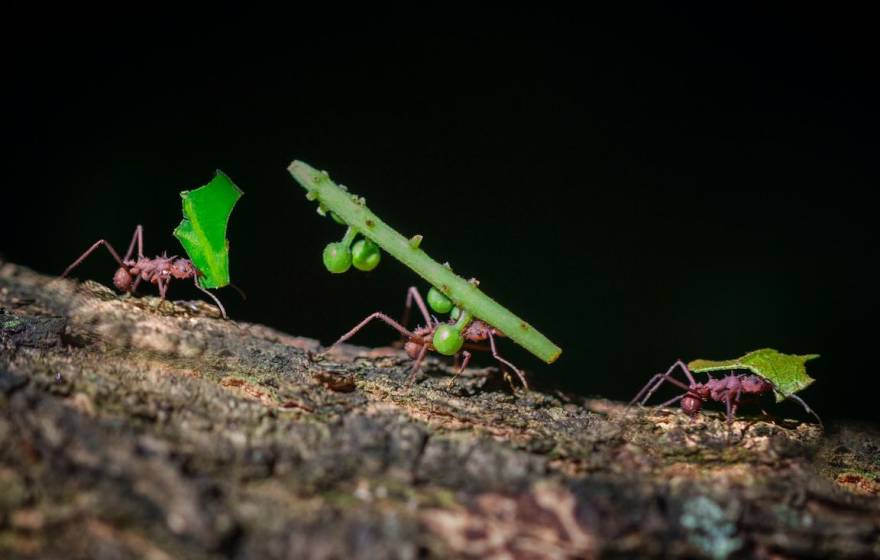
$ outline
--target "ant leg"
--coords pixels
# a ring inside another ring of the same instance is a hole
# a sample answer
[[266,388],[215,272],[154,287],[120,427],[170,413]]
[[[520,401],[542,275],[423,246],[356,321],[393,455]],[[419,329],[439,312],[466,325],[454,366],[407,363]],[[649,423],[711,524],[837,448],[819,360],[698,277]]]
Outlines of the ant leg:
[[218,298],[211,292],[204,288],[200,286],[196,277],[194,277],[194,283],[197,289],[198,289],[207,295],[212,299],[219,309],[221,313],[223,319],[228,319],[228,317],[224,307]]
[[405,386],[410,389],[415,379],[416,375],[427,352],[428,346],[426,344],[422,346],[413,366],[410,371],[405,381]]
[[163,303],[165,303],[165,287],[161,278],[155,276],[150,282],[155,284],[159,290],[160,296],[158,303],[152,307],[154,311],[161,311]]
[[123,260],[128,260],[131,258],[136,242],[138,247],[138,256],[143,258],[143,229],[142,225],[137,225],[133,236],[128,249]]
[[[733,422],[738,407],[740,403],[741,389],[732,394],[728,391],[725,396],[726,408],[727,441],[729,444],[732,440],[733,430]],[[747,425],[743,432],[743,436],[748,427]]]
[[166,299],[167,288],[168,286],[168,281],[161,278],[157,278],[157,284],[159,289],[160,297],[162,300]]
[[[669,374],[669,372],[665,373],[658,373],[654,375],[650,379],[630,402],[627,406],[631,406],[637,402],[642,405],[646,402],[650,395],[642,399],[648,389],[660,384]],[[670,381],[674,383],[676,381]]]
[[[629,404],[630,406],[638,402],[642,406],[662,384],[665,380],[687,391],[694,385],[696,385],[694,378],[683,362],[678,360],[664,373],[654,375],[651,379],[642,389]],[[688,386],[672,377],[673,372],[678,367],[682,368],[692,385]]]
[[520,370],[510,362],[501,357],[497,352],[493,335],[490,329],[488,334],[491,352],[495,359],[511,368],[519,378],[525,390],[528,391],[529,387],[527,382],[524,376]]
[[787,397],[794,400],[800,404],[805,410],[816,418],[819,423],[820,427],[824,428],[824,424],[818,415],[799,397],[793,394],[792,394]]
[[431,327],[432,323],[431,318],[424,301],[416,287],[411,287],[407,289],[407,294],[404,313],[401,322],[402,325],[406,326],[408,322],[411,311],[411,307],[414,300],[425,321],[425,326]]
[[733,398],[731,393],[727,392],[725,399],[726,409],[726,419],[728,426],[732,424],[733,418],[733,406],[732,402]]
[[684,393],[656,406],[656,408],[662,408],[670,405],[675,403],[679,401],[689,394],[690,393]]
[[[466,368],[471,358],[471,353],[466,350],[460,353],[463,356],[463,360],[460,366],[455,374],[448,383],[448,387],[452,387],[455,383],[458,376],[461,375]],[[459,355],[457,352],[456,359],[457,359]]]
[[[638,401],[640,405],[644,405],[657,389],[661,386],[665,380],[687,391],[693,386],[696,382],[688,368],[681,360],[677,360],[664,374],[655,374],[651,379],[633,399],[629,404],[630,406]],[[672,377],[672,374],[676,368],[681,368],[690,382],[690,387]]]
[[129,292],[133,294],[136,290],[142,280],[142,276],[137,276],[132,285],[129,291]]
[[466,368],[471,358],[471,353],[466,350],[462,352],[463,358],[461,365],[456,375],[460,375]]
[[61,278],[66,277],[74,268],[80,264],[94,251],[101,246],[105,246],[119,265],[119,266],[124,268],[125,264],[113,247],[104,239],[101,239],[96,242],[77,259],[61,274]]
[[403,335],[408,338],[418,338],[416,335],[408,330],[403,326],[381,312],[375,312],[366,318],[330,346],[334,346],[347,340],[353,336],[363,328],[368,323],[374,319],[380,319]]

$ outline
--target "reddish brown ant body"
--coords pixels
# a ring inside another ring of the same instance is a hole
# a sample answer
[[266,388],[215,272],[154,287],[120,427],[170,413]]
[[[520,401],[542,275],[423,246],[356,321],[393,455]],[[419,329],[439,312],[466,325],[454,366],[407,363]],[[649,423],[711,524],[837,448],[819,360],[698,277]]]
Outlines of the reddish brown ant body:
[[[658,373],[649,381],[630,403],[644,405],[653,394],[665,381],[682,389],[684,393],[657,406],[664,407],[680,401],[681,408],[688,416],[695,417],[701,410],[705,402],[709,400],[726,403],[726,416],[728,423],[732,422],[743,397],[771,393],[774,389],[773,384],[758,375],[750,374],[736,374],[732,372],[719,379],[711,377],[704,383],[698,383],[685,363],[679,359],[664,373]],[[797,402],[822,425],[821,419],[802,399],[790,393],[787,397]],[[680,368],[684,373],[689,383],[688,384],[671,377],[676,368]]]
[[[202,275],[190,260],[173,256],[169,257],[165,254],[152,258],[145,257],[143,253],[143,228],[138,224],[125,256],[121,258],[109,242],[103,239],[98,240],[65,270],[60,277],[65,277],[94,251],[102,246],[106,247],[119,266],[113,277],[113,284],[121,292],[133,293],[142,280],[158,286],[161,300],[165,300],[169,283],[174,279],[182,280],[192,278],[196,287],[210,297],[220,309],[223,318],[227,318],[225,309],[217,297],[199,285],[198,277]],[[135,247],[137,247],[137,259],[132,258]]]
[[[433,340],[437,329],[443,325],[452,325],[456,321],[441,322],[430,315],[423,299],[415,287],[410,287],[407,292],[405,311],[401,324],[382,312],[376,312],[368,316],[333,344],[339,344],[351,338],[372,320],[379,319],[398,331],[406,340],[404,348],[408,356],[415,361],[406,380],[406,385],[411,386],[427,353],[436,350]],[[454,353],[456,360],[461,357],[461,364],[457,371],[456,376],[462,373],[468,364],[472,356],[469,350],[490,352],[497,361],[513,370],[527,391],[528,383],[521,371],[498,354],[495,343],[495,337],[505,337],[502,332],[481,320],[473,318],[462,331],[461,334],[465,341],[460,351]],[[419,309],[425,321],[424,325],[416,327],[412,332],[404,326],[407,322],[413,301]],[[488,341],[488,346],[480,344]],[[449,383],[454,383],[455,377]]]

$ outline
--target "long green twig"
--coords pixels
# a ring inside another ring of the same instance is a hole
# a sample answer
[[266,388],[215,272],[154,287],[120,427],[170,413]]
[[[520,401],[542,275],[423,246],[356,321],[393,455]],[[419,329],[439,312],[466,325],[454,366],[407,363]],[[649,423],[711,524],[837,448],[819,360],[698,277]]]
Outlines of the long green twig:
[[307,198],[318,201],[321,207],[331,211],[349,226],[354,228],[411,269],[444,294],[456,305],[503,332],[508,337],[547,363],[553,363],[560,355],[562,350],[532,326],[499,304],[480,290],[475,282],[466,280],[452,272],[448,265],[439,264],[418,247],[422,238],[418,235],[408,239],[386,224],[367,208],[364,199],[353,195],[335,184],[324,171],[319,171],[300,161],[295,161],[287,168],[291,174],[307,191]]

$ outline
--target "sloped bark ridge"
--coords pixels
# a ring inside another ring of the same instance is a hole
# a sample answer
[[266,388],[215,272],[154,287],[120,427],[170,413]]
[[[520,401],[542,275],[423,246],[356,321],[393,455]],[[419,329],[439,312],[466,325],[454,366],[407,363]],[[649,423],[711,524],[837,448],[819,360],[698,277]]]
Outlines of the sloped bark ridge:
[[880,436],[875,427],[839,424],[822,433],[816,425],[750,418],[737,420],[729,431],[722,417],[709,413],[693,421],[674,411],[627,409],[618,403],[537,392],[514,392],[494,369],[471,370],[450,388],[451,369],[434,359],[410,392],[402,387],[410,364],[400,350],[345,346],[325,352],[315,340],[290,336],[262,326],[221,320],[215,309],[201,302],[161,302],[155,298],[120,296],[93,281],[81,284],[44,276],[8,263],[0,265],[0,557],[131,558],[408,558],[432,557],[561,558],[682,556],[702,558],[877,557],[880,553]]

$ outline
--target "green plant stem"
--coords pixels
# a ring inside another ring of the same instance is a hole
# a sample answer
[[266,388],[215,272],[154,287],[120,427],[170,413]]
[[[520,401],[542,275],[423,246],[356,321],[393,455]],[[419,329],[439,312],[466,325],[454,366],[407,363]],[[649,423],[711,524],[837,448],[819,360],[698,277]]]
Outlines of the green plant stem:
[[529,324],[499,304],[480,290],[475,284],[453,273],[450,268],[435,261],[414,243],[386,224],[368,209],[362,198],[355,197],[332,182],[326,172],[319,171],[300,161],[294,161],[287,169],[297,182],[307,190],[307,198],[317,201],[340,217],[347,225],[354,228],[411,269],[454,302],[457,306],[501,331],[508,337],[547,363],[553,363],[563,351]]
[[356,236],[357,236],[358,232],[355,228],[349,226],[346,231],[341,243],[347,247],[350,247]]
[[459,332],[463,332],[468,326],[472,321],[472,316],[470,312],[465,310],[466,311],[461,312],[455,324],[455,329]]

